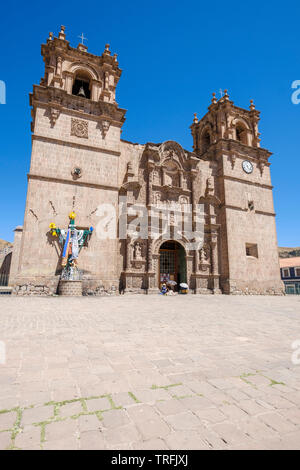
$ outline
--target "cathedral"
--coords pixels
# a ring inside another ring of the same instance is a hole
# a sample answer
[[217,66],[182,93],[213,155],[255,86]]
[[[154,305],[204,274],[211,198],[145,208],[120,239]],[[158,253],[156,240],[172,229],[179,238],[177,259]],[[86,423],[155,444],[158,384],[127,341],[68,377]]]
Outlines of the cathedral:
[[[260,146],[259,113],[252,100],[248,110],[235,105],[226,91],[219,100],[214,93],[206,114],[199,120],[195,114],[190,127],[193,140],[193,151],[186,150],[174,140],[157,143],[136,144],[120,138],[126,110],[119,107],[116,98],[116,90],[121,74],[116,53],[112,54],[107,44],[101,57],[88,52],[87,46],[81,43],[75,49],[69,45],[63,25],[57,38],[51,33],[41,48],[46,73],[30,94],[32,146],[24,224],[16,229],[9,282],[15,295],[50,295],[58,292],[61,278],[62,249],[48,227],[68,228],[70,213],[74,215],[76,228],[87,234],[78,259],[83,295],[102,295],[116,293],[158,293],[163,281],[172,281],[174,286],[186,283],[191,294],[281,294],[283,290],[280,274],[269,157],[271,153]],[[182,219],[179,208],[189,207],[191,231],[177,230],[177,221]],[[128,230],[136,218],[149,222],[156,210],[156,232],[137,224],[135,230]],[[103,236],[104,227],[111,226],[110,236]]]

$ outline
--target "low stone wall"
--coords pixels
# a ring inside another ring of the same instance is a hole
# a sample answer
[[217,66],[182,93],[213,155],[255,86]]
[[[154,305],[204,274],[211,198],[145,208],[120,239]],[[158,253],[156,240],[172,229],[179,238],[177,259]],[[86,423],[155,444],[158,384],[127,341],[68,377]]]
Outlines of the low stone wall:
[[258,282],[260,281],[249,283],[245,283],[240,281],[238,282],[230,281],[230,289],[229,294],[234,295],[285,295],[284,287],[281,281],[272,283],[270,282]]
[[115,295],[119,294],[119,290],[113,285],[109,287],[108,288],[103,285],[100,285],[96,287],[86,286],[86,284],[83,288],[83,295],[86,296],[106,296]]
[[13,294],[15,295],[24,296],[48,296],[52,294],[51,290],[48,286],[40,285],[34,285],[28,284],[30,285],[18,285],[14,286],[13,290]]
[[57,293],[57,288],[59,280],[59,276],[52,277],[50,278],[45,276],[33,277],[24,277],[18,276],[10,280],[9,285],[13,288],[12,293],[13,295],[24,296],[49,296]]
[[[89,296],[108,296],[117,295],[120,293],[124,293],[128,295],[135,293],[145,294],[158,293],[158,288],[149,289],[149,290],[144,289],[124,288],[124,284],[119,283],[117,280],[103,281],[99,279],[82,279],[82,290],[80,295]],[[222,283],[222,289],[224,294],[235,295],[285,295],[284,287],[282,282],[259,282],[247,283],[242,281],[228,280]],[[26,278],[14,279],[12,294],[24,296],[50,296],[60,293],[58,291],[59,275],[54,278]],[[203,289],[196,290],[190,289],[189,293],[206,294],[213,294],[213,290]],[[71,295],[78,296],[77,291],[73,294],[60,294],[63,295]]]

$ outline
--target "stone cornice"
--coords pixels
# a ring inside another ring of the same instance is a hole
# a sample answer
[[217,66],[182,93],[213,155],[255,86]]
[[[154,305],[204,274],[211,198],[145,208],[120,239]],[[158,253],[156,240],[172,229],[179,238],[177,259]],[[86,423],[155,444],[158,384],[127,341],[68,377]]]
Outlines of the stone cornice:
[[28,182],[30,180],[39,180],[65,184],[81,186],[89,187],[98,189],[102,189],[114,191],[119,191],[119,187],[117,186],[112,186],[95,183],[89,182],[85,182],[81,180],[80,181],[76,180],[70,180],[61,178],[57,178],[48,176],[41,175],[29,173],[27,175]]
[[[248,212],[250,211],[246,208],[241,208],[243,207],[228,204],[225,204],[221,205],[220,209],[227,209],[236,210],[242,212]],[[273,212],[269,212],[265,211],[256,210],[255,209],[254,214],[261,215],[271,216],[275,217],[277,215]]]
[[224,153],[229,157],[233,153],[238,157],[244,158],[246,157],[255,160],[263,160],[266,165],[268,164],[268,159],[273,154],[266,149],[259,147],[255,147],[249,146],[235,140],[231,139],[219,139],[214,143],[210,145],[207,151],[203,154],[197,155],[200,160],[208,161],[216,159]]
[[82,116],[89,118],[93,117],[100,120],[103,119],[107,119],[116,126],[121,127],[125,121],[126,110],[118,107],[117,103],[111,103],[103,101],[98,101],[88,100],[85,98],[67,93],[67,91],[57,88],[40,85],[33,85],[33,93],[30,93],[30,105],[34,108],[38,106],[46,108],[54,108],[60,111],[69,111],[75,114],[78,113]]
[[245,184],[256,186],[271,190],[273,189],[273,186],[271,185],[266,184],[252,181],[244,179],[231,176],[227,175],[218,175],[218,178],[223,179],[239,182]]
[[81,50],[77,48],[74,48],[69,45],[69,41],[59,39],[55,37],[52,41],[47,39],[47,43],[41,45],[41,52],[42,56],[46,57],[52,54],[59,53],[69,59],[87,62],[92,63],[98,66],[108,65],[112,68],[115,74],[120,78],[122,71],[118,66],[118,62],[115,56],[111,56],[110,53],[104,53],[100,56],[91,53],[86,50]]
[[67,141],[64,139],[60,139],[48,137],[37,134],[33,134],[32,137],[32,141],[36,140],[38,141],[42,141],[46,142],[59,144],[59,145],[72,147],[84,149],[98,152],[102,154],[104,153],[112,155],[119,156],[121,155],[121,152],[105,148],[106,147],[101,147],[84,144],[79,143],[71,141]]

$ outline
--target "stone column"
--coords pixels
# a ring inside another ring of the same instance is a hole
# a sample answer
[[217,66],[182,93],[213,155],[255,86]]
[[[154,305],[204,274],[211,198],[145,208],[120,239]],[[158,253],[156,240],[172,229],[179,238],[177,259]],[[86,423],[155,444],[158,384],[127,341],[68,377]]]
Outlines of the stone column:
[[65,80],[65,89],[68,94],[72,94],[73,76],[73,74],[69,72],[65,71],[67,72],[64,72]]
[[56,74],[57,76],[61,77],[62,71],[62,59],[59,55],[57,58]]
[[16,276],[18,273],[20,256],[21,246],[21,242],[23,231],[23,227],[21,226],[17,226],[14,231],[14,239],[12,256],[10,269],[9,278],[9,285],[13,285],[14,284],[14,280]]
[[52,83],[53,78],[55,73],[54,67],[52,66],[47,66],[46,69],[48,76],[47,84],[49,87]]
[[128,238],[126,240],[126,271],[128,271],[130,270],[131,252],[131,245],[130,247],[131,240],[132,239]]
[[91,99],[94,101],[98,101],[100,95],[101,89],[101,85],[99,81],[94,79],[92,79],[91,82]]
[[194,271],[196,274],[199,270],[199,249],[195,249],[194,256],[195,267]]
[[152,271],[153,267],[152,254],[152,239],[148,237],[147,246],[147,260],[148,272]]
[[162,180],[161,185],[164,186],[165,184],[165,169],[163,166],[161,170],[162,172]]
[[182,188],[182,178],[183,174],[182,170],[179,170],[179,187]]
[[218,258],[218,237],[217,233],[212,233],[212,237],[210,245],[211,247],[211,253],[212,275],[212,286],[213,292],[217,294],[222,292],[221,291],[219,287],[219,279]]
[[212,274],[214,275],[218,275],[218,253],[217,244],[217,240],[215,240],[211,242],[211,254],[212,270]]
[[150,164],[148,166],[148,205],[154,204],[153,203],[153,187],[152,189],[153,181],[153,177],[154,165]]

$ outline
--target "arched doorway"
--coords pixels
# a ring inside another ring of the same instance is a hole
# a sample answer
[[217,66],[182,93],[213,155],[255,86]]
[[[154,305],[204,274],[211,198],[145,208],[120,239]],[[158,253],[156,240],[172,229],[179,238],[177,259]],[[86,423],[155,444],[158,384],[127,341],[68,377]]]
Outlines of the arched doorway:
[[183,282],[187,283],[186,256],[185,250],[181,244],[176,241],[165,241],[160,247],[159,252],[159,287],[160,289],[163,282],[174,281],[177,283],[174,287],[174,290],[178,290],[179,285]]

